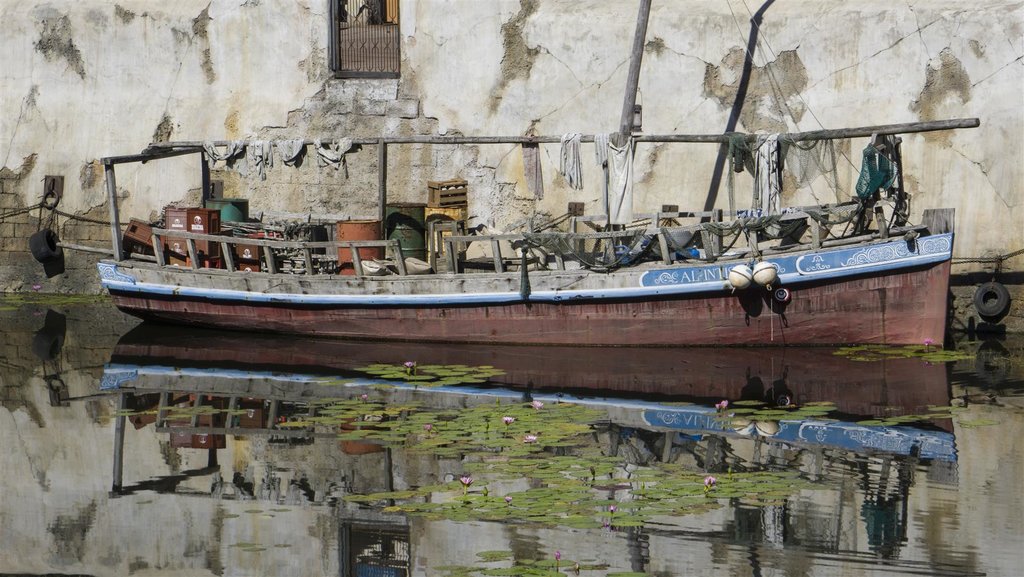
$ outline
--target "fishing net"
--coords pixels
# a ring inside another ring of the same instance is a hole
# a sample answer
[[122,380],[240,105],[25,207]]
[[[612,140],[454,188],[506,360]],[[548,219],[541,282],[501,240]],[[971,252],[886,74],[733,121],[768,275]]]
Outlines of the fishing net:
[[613,235],[601,236],[567,233],[525,233],[524,238],[531,247],[540,249],[549,254],[558,255],[567,260],[575,260],[585,267],[595,270],[611,270],[637,261],[645,257],[651,244],[652,236],[642,229],[618,231]]
[[869,145],[864,150],[861,170],[856,187],[856,193],[859,199],[868,199],[880,189],[887,189],[895,183],[898,175],[897,166],[875,146]]
[[824,177],[828,187],[832,189],[836,203],[846,200],[837,172],[837,155],[834,140],[823,140],[821,141],[793,142],[784,142],[783,152],[786,173],[793,179],[797,188],[810,188],[813,192],[813,183],[820,177]]

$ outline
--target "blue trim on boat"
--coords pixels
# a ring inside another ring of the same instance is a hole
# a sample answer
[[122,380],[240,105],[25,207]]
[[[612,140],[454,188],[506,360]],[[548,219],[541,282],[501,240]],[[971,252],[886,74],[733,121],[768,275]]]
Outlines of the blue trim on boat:
[[[510,292],[383,295],[366,294],[334,295],[278,293],[258,293],[240,290],[200,288],[138,282],[135,278],[113,263],[98,263],[102,286],[110,291],[255,303],[277,303],[302,305],[375,306],[443,306],[526,303],[518,291]],[[870,273],[885,272],[942,262],[950,258],[952,249],[952,232],[928,237],[909,243],[902,239],[890,242],[850,248],[838,248],[797,256],[785,256],[763,259],[778,266],[780,286],[797,287],[802,283],[836,279]],[[624,300],[704,293],[727,294],[731,289],[725,280],[729,265],[683,266],[647,271],[640,278],[638,287],[608,289],[533,291],[527,301],[557,303],[590,300]]]
[[[922,459],[957,461],[954,435],[948,432],[923,430],[907,426],[868,426],[853,423],[809,420],[780,420],[778,433],[763,438],[801,445],[832,446],[857,452],[875,451],[908,455],[916,450]],[[217,368],[196,368],[110,363],[105,366],[101,389],[108,390],[122,388],[129,389],[141,375],[169,375],[204,379],[271,380],[298,383],[314,383],[325,388],[325,393],[330,387],[353,388],[387,385],[392,388],[427,390],[432,394],[466,395],[522,400],[524,392],[502,387],[486,388],[466,385],[433,387],[420,389],[420,385],[376,378],[346,378],[335,376]],[[650,401],[543,393],[532,393],[530,398],[547,403],[565,402],[595,407],[641,410],[643,422],[653,427],[678,431],[683,434],[715,434],[749,438],[759,434],[739,432],[726,427],[728,420],[712,408],[695,405],[676,406]]]

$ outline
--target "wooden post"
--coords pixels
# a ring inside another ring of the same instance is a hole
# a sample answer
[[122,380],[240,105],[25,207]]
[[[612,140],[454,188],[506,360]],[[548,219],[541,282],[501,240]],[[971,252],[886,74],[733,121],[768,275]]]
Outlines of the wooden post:
[[620,121],[619,134],[620,141],[615,144],[619,146],[623,145],[628,137],[632,132],[634,109],[642,59],[651,4],[651,0],[641,0],[638,14],[627,79],[625,95]]
[[123,486],[123,466],[124,444],[126,415],[124,414],[127,406],[126,399],[127,393],[121,392],[119,396],[117,405],[118,411],[115,421],[114,450],[112,492],[119,492]]
[[386,216],[387,194],[387,145],[384,138],[382,137],[378,139],[378,180],[379,202],[379,221],[381,224],[381,234],[380,238],[385,238],[386,232],[386,226],[385,222]]
[[106,185],[108,196],[111,232],[112,238],[112,248],[114,260],[119,261],[124,259],[119,218],[119,210],[116,192],[116,185],[115,174],[113,164],[106,163],[104,166]]
[[205,152],[200,154],[201,158],[201,195],[202,205],[206,207],[206,201],[211,198],[211,187],[210,164],[209,158]]

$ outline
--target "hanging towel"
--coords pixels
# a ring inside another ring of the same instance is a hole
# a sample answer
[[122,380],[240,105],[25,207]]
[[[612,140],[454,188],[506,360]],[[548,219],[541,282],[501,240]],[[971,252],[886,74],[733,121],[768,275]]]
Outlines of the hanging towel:
[[347,163],[345,159],[345,155],[353,146],[351,138],[342,138],[337,140],[324,142],[320,140],[313,140],[317,155],[318,165],[321,169],[328,166],[332,166],[337,170],[344,167],[345,176],[348,177]]
[[780,200],[781,184],[779,180],[780,176],[778,134],[758,136],[755,154],[755,180],[754,199],[752,209],[760,209],[762,217],[780,213]]
[[583,190],[583,183],[580,159],[580,146],[581,134],[577,133],[568,133],[561,136],[560,170],[561,174],[566,178],[570,186],[574,189],[579,190]]
[[305,151],[305,141],[302,139],[293,139],[291,140],[280,140],[275,142],[275,145],[278,150],[285,165],[290,166],[295,166],[299,161],[302,155]]
[[205,153],[211,160],[211,165],[215,165],[217,161],[228,161],[236,157],[245,150],[245,145],[243,141],[236,140],[228,142],[225,146],[222,152],[213,141],[208,141],[203,144],[203,149]]
[[608,146],[609,156],[609,177],[608,192],[609,224],[618,225],[626,225],[633,221],[632,181],[633,171],[634,141],[630,135],[624,146],[620,148],[609,142]]
[[528,192],[537,200],[543,199],[544,195],[544,188],[543,179],[539,149],[539,144],[535,143],[523,143],[522,148],[524,175]]
[[266,180],[266,170],[273,167],[272,142],[264,140],[252,140],[247,143],[246,154],[247,163],[250,172],[254,171],[260,176],[261,180]]

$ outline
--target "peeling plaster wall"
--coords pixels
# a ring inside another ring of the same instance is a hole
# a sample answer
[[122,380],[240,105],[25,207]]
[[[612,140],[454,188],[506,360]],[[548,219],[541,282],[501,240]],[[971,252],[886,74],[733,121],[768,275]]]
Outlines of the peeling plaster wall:
[[[0,50],[6,57],[0,80],[0,212],[39,202],[43,174],[66,175],[64,211],[105,218],[106,194],[98,157],[140,152],[150,141],[437,134],[504,135],[608,132],[617,129],[637,4],[590,0],[402,0],[402,76],[400,80],[334,80],[327,68],[328,25],[326,0],[189,0],[158,4],[143,0],[66,2],[33,1],[0,5]],[[750,39],[750,14],[742,3],[654,3],[640,81],[644,133],[721,133],[735,116],[735,131],[792,131],[978,116],[981,129],[905,136],[903,148],[914,219],[927,207],[957,208],[957,257],[991,256],[1024,248],[1024,138],[1024,3],[988,0],[971,6],[952,0],[915,3],[821,1],[765,3],[749,74],[744,83],[744,50]],[[599,212],[600,181],[589,144],[583,150],[585,191],[572,193],[558,172],[559,146],[541,146],[546,194],[538,203],[527,193],[518,146],[389,146],[389,196],[396,201],[423,201],[426,180],[462,177],[470,180],[472,219],[501,229],[532,215],[562,215],[569,200],[584,200],[589,212]],[[376,216],[376,149],[370,146],[349,156],[347,171],[319,170],[311,157],[299,169],[275,167],[264,181],[234,169],[214,171],[229,195],[249,198],[253,212],[302,212],[363,218]],[[639,213],[670,204],[691,207],[727,207],[726,178],[715,171],[718,147],[698,144],[640,145],[637,152],[635,203]],[[198,200],[199,166],[190,158],[117,168],[123,218],[154,219],[166,203]],[[16,290],[40,277],[24,246],[36,223],[34,214],[0,222],[0,288]],[[800,204],[849,197],[859,169],[863,139],[839,144],[839,193],[820,178],[800,190],[787,189],[785,201]],[[72,254],[74,281],[50,281],[56,290],[97,290],[87,274],[95,258]],[[72,227],[62,222],[62,238],[73,241],[109,243],[109,231],[98,225]],[[743,173],[735,181],[739,202],[748,197],[749,177]],[[1003,267],[1021,272],[1024,262],[1020,256]]]

